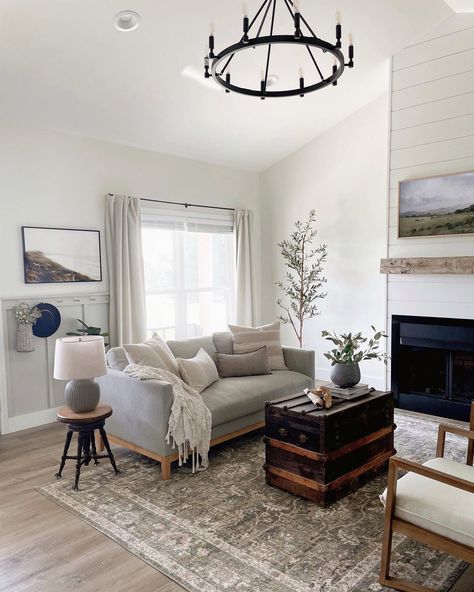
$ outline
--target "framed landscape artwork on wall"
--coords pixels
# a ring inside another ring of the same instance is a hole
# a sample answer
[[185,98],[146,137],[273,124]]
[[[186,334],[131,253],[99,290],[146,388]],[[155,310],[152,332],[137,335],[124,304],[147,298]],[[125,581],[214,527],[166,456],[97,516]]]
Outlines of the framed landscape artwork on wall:
[[22,231],[24,270],[24,279],[26,284],[38,283],[102,282],[100,238],[100,232],[96,230],[89,230],[23,226]]
[[463,173],[400,181],[399,186],[399,211],[398,234],[399,238],[456,235],[462,235],[474,233],[474,172]]

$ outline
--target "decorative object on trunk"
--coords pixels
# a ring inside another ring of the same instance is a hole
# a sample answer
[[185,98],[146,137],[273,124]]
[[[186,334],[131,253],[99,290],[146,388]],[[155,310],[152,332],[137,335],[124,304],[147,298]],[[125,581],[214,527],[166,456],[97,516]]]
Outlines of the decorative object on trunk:
[[316,217],[315,210],[311,210],[306,222],[296,221],[295,229],[290,238],[278,243],[287,269],[285,281],[277,282],[277,286],[281,289],[286,299],[285,304],[280,298],[276,302],[285,313],[278,318],[284,323],[291,323],[301,349],[303,346],[303,334],[304,322],[320,314],[315,302],[326,297],[326,293],[321,290],[326,279],[322,274],[322,266],[327,257],[327,246],[323,244],[313,249],[313,241],[317,234],[315,227]]
[[60,283],[83,282],[95,282],[102,281],[100,238],[100,232],[95,230],[69,229],[25,226],[22,229],[24,268],[24,283]]
[[386,364],[390,356],[386,353],[380,351],[380,340],[388,336],[382,331],[377,331],[373,325],[374,336],[370,339],[363,337],[361,332],[354,334],[351,333],[338,335],[334,333],[330,333],[326,330],[322,332],[322,337],[333,343],[336,347],[323,355],[332,362],[331,379],[335,385],[345,388],[351,387],[359,383],[361,377],[359,363],[364,360],[376,359],[381,360]]
[[41,311],[36,307],[31,307],[26,303],[21,303],[13,309],[17,323],[17,352],[29,352],[34,351],[33,336],[32,327],[35,323],[42,315]]
[[474,233],[474,171],[455,174],[405,180],[399,182],[399,238],[405,238],[427,236],[466,235]]
[[332,395],[330,389],[326,387],[319,386],[313,389],[304,389],[304,393],[308,396],[315,406],[321,409],[328,409],[332,407]]
[[61,322],[61,315],[58,309],[54,305],[47,303],[40,303],[35,306],[42,314],[42,315],[33,326],[33,334],[38,337],[46,338],[54,334],[60,326]]
[[[109,336],[109,332],[102,332],[102,329],[99,327],[90,326],[80,319],[76,319],[83,327],[78,328],[76,332],[68,332],[66,336],[80,336],[84,335],[91,336],[101,336],[105,338]],[[104,343],[105,347],[108,347],[109,343]]]

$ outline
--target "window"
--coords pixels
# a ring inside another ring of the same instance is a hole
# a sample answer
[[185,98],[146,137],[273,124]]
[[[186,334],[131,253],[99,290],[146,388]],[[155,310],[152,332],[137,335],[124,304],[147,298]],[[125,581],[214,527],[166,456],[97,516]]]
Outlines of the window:
[[227,324],[233,320],[235,293],[235,244],[233,230],[233,211],[194,208],[189,209],[179,206],[169,207],[161,204],[157,206],[142,208],[142,231],[145,277],[147,330],[150,337],[155,331],[165,339],[184,338],[210,334],[215,331],[226,330]]

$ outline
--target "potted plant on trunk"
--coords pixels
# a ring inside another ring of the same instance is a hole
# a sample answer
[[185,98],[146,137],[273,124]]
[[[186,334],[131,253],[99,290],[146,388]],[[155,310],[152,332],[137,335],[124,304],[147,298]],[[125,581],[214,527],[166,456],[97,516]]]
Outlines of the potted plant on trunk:
[[332,367],[330,377],[332,382],[336,385],[344,388],[348,388],[354,386],[360,382],[361,375],[360,370],[359,363],[364,360],[376,359],[384,361],[385,365],[389,358],[388,354],[380,351],[380,340],[387,337],[383,331],[378,331],[372,326],[374,334],[370,339],[363,337],[361,332],[355,334],[349,333],[340,335],[326,331],[322,331],[322,337],[333,343],[335,347],[324,355],[330,361]]

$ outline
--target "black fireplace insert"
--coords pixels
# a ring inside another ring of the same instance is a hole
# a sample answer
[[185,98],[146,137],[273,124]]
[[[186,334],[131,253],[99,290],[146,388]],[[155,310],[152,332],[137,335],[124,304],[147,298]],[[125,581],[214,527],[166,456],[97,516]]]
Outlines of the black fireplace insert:
[[396,405],[401,408],[439,416],[468,421],[471,403],[474,399],[474,320],[392,315],[392,338],[391,383],[395,398]]

